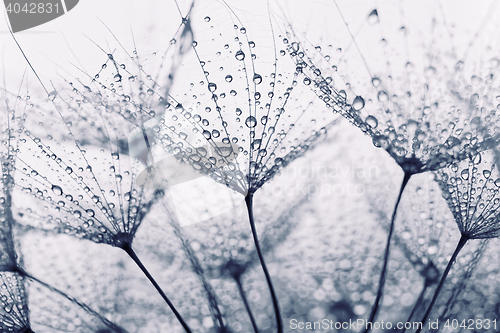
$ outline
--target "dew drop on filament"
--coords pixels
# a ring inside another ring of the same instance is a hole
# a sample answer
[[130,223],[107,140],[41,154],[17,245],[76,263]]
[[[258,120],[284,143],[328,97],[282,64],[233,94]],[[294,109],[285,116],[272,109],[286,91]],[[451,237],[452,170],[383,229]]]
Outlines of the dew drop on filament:
[[353,102],[353,106],[354,110],[358,111],[364,108],[365,104],[365,103],[364,99],[360,96],[356,96]]
[[52,189],[53,193],[59,196],[63,194],[63,191],[61,187],[57,185],[52,185]]
[[377,24],[379,22],[379,18],[377,9],[373,9],[368,16],[368,23],[371,25]]
[[235,58],[239,61],[243,61],[245,59],[245,55],[243,51],[239,50],[238,50],[235,55]]
[[257,122],[256,118],[252,116],[250,116],[246,118],[245,123],[248,128],[254,128],[256,126]]

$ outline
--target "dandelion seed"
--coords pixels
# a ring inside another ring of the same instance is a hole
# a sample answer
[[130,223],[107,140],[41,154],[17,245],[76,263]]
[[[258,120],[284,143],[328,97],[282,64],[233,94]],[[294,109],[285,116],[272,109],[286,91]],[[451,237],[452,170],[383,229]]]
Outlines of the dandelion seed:
[[432,300],[421,322],[426,321],[438,297],[449,272],[459,253],[470,239],[483,239],[496,238],[500,236],[500,219],[498,212],[500,201],[500,189],[494,181],[500,176],[497,166],[497,157],[492,151],[487,151],[468,160],[454,163],[449,167],[435,172],[436,179],[442,190],[443,196],[446,200],[461,234],[461,237],[436,289]]

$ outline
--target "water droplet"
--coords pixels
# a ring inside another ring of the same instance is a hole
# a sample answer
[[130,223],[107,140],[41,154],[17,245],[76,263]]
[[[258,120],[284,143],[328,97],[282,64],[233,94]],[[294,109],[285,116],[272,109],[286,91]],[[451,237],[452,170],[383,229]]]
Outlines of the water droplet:
[[209,83],[208,86],[208,88],[210,92],[214,92],[217,88],[217,85],[214,83]]
[[377,96],[378,100],[381,102],[387,102],[389,99],[389,97],[386,91],[380,91]]
[[262,82],[262,76],[259,74],[255,73],[253,77],[253,82],[258,85],[259,84]]
[[358,111],[364,108],[365,104],[365,103],[364,99],[360,96],[356,96],[353,102],[353,106],[354,110]]
[[251,116],[250,116],[246,118],[245,122],[246,126],[250,128],[254,128],[257,124],[257,121],[255,117]]
[[122,78],[122,77],[120,74],[116,74],[114,77],[114,81],[117,82],[121,82]]
[[311,80],[307,77],[305,77],[303,81],[304,84],[306,85],[310,85],[311,84]]
[[468,180],[469,176],[469,171],[468,169],[464,169],[463,171],[462,169],[461,176],[463,180]]
[[236,60],[241,61],[243,61],[245,59],[245,55],[243,51],[242,50],[238,50],[235,55]]
[[380,78],[376,77],[373,77],[372,80],[372,84],[375,88],[376,87],[380,86],[381,82]]
[[57,185],[52,185],[52,189],[53,193],[59,196],[63,194],[63,191],[61,187]]
[[365,121],[366,121],[367,124],[373,128],[376,128],[378,125],[378,121],[376,117],[375,119],[375,117],[371,115],[367,117]]
[[432,255],[437,253],[438,251],[438,246],[436,245],[431,245],[433,246],[429,246],[429,248],[427,250],[428,254]]
[[483,173],[484,177],[488,179],[491,175],[491,171],[489,170],[484,170]]
[[208,16],[207,16],[204,18],[205,22],[210,22],[211,18]]
[[436,73],[436,68],[432,66],[430,66],[426,68],[425,73],[426,76],[434,76]]
[[379,22],[379,18],[377,9],[375,9],[371,11],[367,19],[369,24],[373,25],[378,23]]
[[214,129],[213,131],[212,129],[212,135],[214,138],[218,138],[220,136],[220,132],[218,130]]
[[225,79],[227,83],[228,82],[232,82],[233,78],[231,75],[226,75]]
[[458,61],[455,65],[455,69],[456,71],[460,71],[463,70],[464,66],[464,62],[460,60],[461,61]]

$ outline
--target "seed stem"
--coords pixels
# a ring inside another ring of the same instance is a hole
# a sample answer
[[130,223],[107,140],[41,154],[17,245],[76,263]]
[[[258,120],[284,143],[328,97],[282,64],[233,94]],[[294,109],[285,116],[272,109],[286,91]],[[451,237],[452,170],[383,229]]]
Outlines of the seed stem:
[[180,323],[186,331],[186,332],[191,333],[191,330],[182,317],[173,304],[169,299],[150,273],[149,272],[130,245],[125,245],[123,248],[125,251],[143,272],[153,285],[168,305]]
[[265,275],[266,279],[270,292],[274,309],[276,319],[277,329],[277,333],[283,333],[283,327],[281,314],[279,304],[272,282],[270,275],[264,260],[264,257],[261,250],[255,225],[253,213],[253,192],[249,192],[245,198],[251,229],[256,249],[260,262],[262,268]]
[[[384,258],[384,262],[381,274],[379,280],[379,284],[377,294],[368,322],[373,322],[377,314],[380,302],[385,284],[390,251],[390,245],[393,233],[397,209],[399,205],[403,192],[409,180],[413,174],[408,172],[405,172],[404,176],[392,215],[391,220],[390,227],[385,250]],[[363,333],[368,333],[371,329],[368,325]]]
[[258,327],[253,316],[252,312],[250,307],[245,293],[240,279],[238,276],[236,279],[235,277],[235,281],[238,287],[239,292],[242,299],[251,322],[255,333],[259,333]]
[[[406,322],[407,323],[409,323],[411,320],[417,309],[418,309],[422,302],[425,294],[427,290],[430,285],[428,282],[428,280],[427,278],[417,300]],[[407,332],[406,331],[406,325],[402,332],[403,333]]]
[[[85,310],[85,311],[98,318],[110,328],[113,328],[117,332],[123,332],[123,330],[119,327],[92,309],[86,304],[81,302],[75,298],[56,288],[44,282],[33,276],[20,267],[16,267],[16,272],[20,275],[26,278],[36,282],[46,288],[52,292],[56,293]],[[24,333],[35,333],[29,327]]]
[[439,284],[435,291],[433,298],[424,316],[421,321],[421,325],[415,333],[420,333],[423,328],[424,323],[428,318],[433,307],[436,302],[440,292],[449,273],[449,272],[459,253],[466,244],[469,239],[469,236],[462,234],[462,235],[452,256],[443,274]]

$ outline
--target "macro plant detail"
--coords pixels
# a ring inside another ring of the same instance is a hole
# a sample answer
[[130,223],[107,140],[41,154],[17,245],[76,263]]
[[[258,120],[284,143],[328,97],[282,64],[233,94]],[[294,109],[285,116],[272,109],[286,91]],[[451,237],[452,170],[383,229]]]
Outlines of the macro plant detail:
[[[487,1],[478,5],[389,1],[385,3],[312,2],[306,6],[280,0],[248,4],[231,1],[188,2],[157,2],[158,8],[129,2],[101,4],[111,10],[95,21],[93,13],[78,22],[81,4],[58,22],[64,34],[6,34],[9,58],[15,50],[17,62],[4,70],[1,134],[2,190],[0,208],[0,332],[253,332],[257,333],[329,330],[340,332],[424,332],[467,331],[461,320],[472,320],[475,331],[497,332],[498,308],[498,207],[499,85],[497,6]],[[345,328],[342,324],[361,321],[367,324]],[[57,51],[68,48],[65,60]]]

